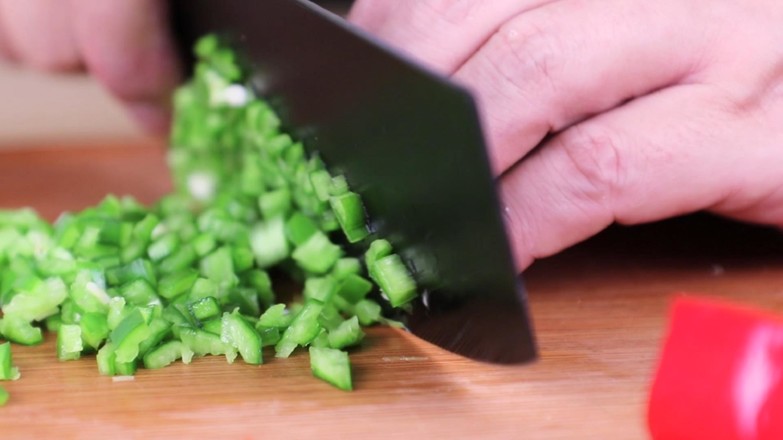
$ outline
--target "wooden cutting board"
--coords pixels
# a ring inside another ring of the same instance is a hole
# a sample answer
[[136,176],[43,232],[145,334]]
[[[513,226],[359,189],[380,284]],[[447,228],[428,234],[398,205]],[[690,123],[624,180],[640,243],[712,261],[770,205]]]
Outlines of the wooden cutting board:
[[[57,362],[52,337],[38,347],[14,347],[15,362],[23,372],[20,381],[3,383],[13,397],[0,411],[0,438],[324,438],[390,438],[627,439],[646,438],[645,404],[666,322],[667,303],[675,291],[703,292],[783,312],[783,248],[777,234],[698,218],[640,228],[614,229],[559,256],[537,263],[525,274],[542,358],[532,365],[507,367],[472,362],[443,351],[403,332],[386,328],[371,329],[364,347],[353,355],[356,392],[344,393],[310,377],[306,354],[280,361],[267,354],[268,364],[256,367],[237,362],[229,366],[223,358],[206,358],[156,371],[139,370],[133,381],[119,382],[98,375],[93,356],[66,363]],[[162,146],[150,144],[71,148],[54,145],[29,150],[0,153],[0,208],[34,206],[51,220],[63,210],[83,208],[100,200],[105,193],[132,194],[149,203],[170,189]]]

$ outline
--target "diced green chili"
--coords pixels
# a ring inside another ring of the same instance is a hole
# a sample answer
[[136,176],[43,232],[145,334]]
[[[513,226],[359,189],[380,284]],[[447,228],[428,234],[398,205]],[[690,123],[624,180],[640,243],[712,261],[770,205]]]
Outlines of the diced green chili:
[[318,231],[318,225],[313,220],[301,213],[297,212],[292,214],[285,224],[285,233],[287,238],[293,245],[298,246],[303,244],[313,235]]
[[238,279],[234,271],[233,259],[230,248],[225,246],[216,250],[201,260],[200,267],[200,271],[203,276],[216,282],[220,287],[224,288],[233,286],[237,284]]
[[244,314],[250,316],[259,316],[261,312],[258,295],[255,289],[243,287],[237,287],[230,290],[225,305],[231,308],[237,308]]
[[327,330],[331,330],[339,326],[344,320],[341,314],[339,309],[333,304],[326,304],[322,310],[319,316],[318,321],[321,326],[322,327]]
[[341,323],[338,327],[333,330],[329,331],[328,338],[329,345],[331,348],[340,349],[356,345],[362,341],[364,337],[364,333],[361,329],[359,321],[357,316],[355,316]]
[[287,239],[285,233],[285,223],[282,217],[276,217],[259,223],[252,229],[250,237],[250,244],[258,266],[263,269],[274,265],[286,259],[289,255],[290,251]]
[[281,335],[280,329],[276,328],[256,327],[257,330],[261,339],[263,348],[264,347],[277,345],[276,344],[280,341]]
[[191,245],[183,245],[169,256],[159,262],[158,268],[158,272],[164,274],[168,274],[188,269],[199,257]]
[[250,286],[256,290],[259,302],[263,308],[267,308],[275,302],[275,294],[273,290],[271,278],[267,272],[262,270],[255,269],[243,274],[246,284]]
[[154,241],[148,248],[148,254],[151,260],[158,262],[162,260],[175,252],[178,248],[180,243],[180,239],[178,235],[174,233],[169,233]]
[[371,291],[373,286],[371,282],[357,274],[347,274],[339,283],[337,293],[351,303],[355,303],[365,298],[366,295]]
[[78,272],[74,281],[71,285],[68,294],[77,306],[84,311],[104,314],[108,313],[109,303],[111,299],[106,290],[106,281],[102,271],[82,270]]
[[139,346],[145,339],[149,337],[150,333],[147,323],[139,309],[133,309],[119,324],[110,334],[109,339],[114,345],[115,359],[115,364],[120,364],[129,363],[135,361],[139,354]]
[[[169,161],[176,190],[148,208],[131,197],[107,196],[96,206],[62,216],[51,226],[31,210],[0,211],[0,335],[20,344],[36,344],[44,340],[39,324],[56,333],[58,359],[76,359],[83,353],[97,350],[96,360],[101,375],[134,375],[139,364],[151,369],[163,367],[181,358],[187,364],[194,355],[224,355],[230,364],[239,355],[249,364],[261,364],[263,346],[275,346],[275,357],[288,357],[296,348],[309,346],[313,374],[341,389],[352,389],[348,354],[335,349],[359,345],[364,335],[360,326],[392,322],[381,315],[381,306],[367,297],[376,283],[392,306],[404,306],[417,294],[414,277],[386,240],[374,240],[368,247],[362,242],[369,234],[360,194],[351,191],[345,176],[331,174],[318,154],[309,154],[302,143],[281,131],[281,119],[246,85],[247,75],[236,54],[212,35],[198,41],[193,79],[176,91]],[[303,301],[277,305],[270,273],[287,275],[303,287]],[[10,344],[0,344],[0,379],[18,376],[10,362]],[[365,250],[364,259],[343,256]]]
[[329,343],[328,334],[327,330],[322,328],[319,333],[309,344],[310,347],[329,348]]
[[331,384],[339,389],[349,391],[353,389],[350,362],[347,353],[339,350],[328,348],[310,347],[309,352],[311,369],[315,377],[319,378]]
[[127,362],[121,362],[117,361],[115,356],[115,362],[114,366],[115,370],[115,375],[120,376],[133,376],[137,369],[137,364],[136,360],[131,361]]
[[328,303],[337,290],[337,282],[331,277],[327,276],[325,277],[315,277],[309,278],[305,281],[304,290],[304,297],[309,300],[315,300],[323,304]]
[[194,354],[198,356],[211,355],[224,355],[229,363],[233,363],[237,353],[236,349],[231,345],[222,341],[220,336],[209,332],[190,327],[182,327],[180,330],[180,337],[182,342],[187,345]]
[[232,313],[224,313],[222,319],[222,329],[220,339],[225,343],[229,344],[237,350],[244,361],[249,364],[257,365],[262,363],[262,342],[260,336],[253,327],[248,323],[236,312]]
[[397,254],[392,254],[375,261],[372,265],[371,275],[381,289],[387,296],[392,306],[397,307],[401,306],[409,302],[417,295],[416,284],[401,259]]
[[361,324],[367,326],[378,322],[381,317],[381,306],[374,301],[368,299],[364,299],[355,304],[353,311]]
[[264,218],[269,219],[281,216],[286,216],[292,207],[292,200],[290,192],[288,189],[278,189],[261,195],[258,200],[259,208],[261,214]]
[[267,309],[260,317],[256,326],[281,329],[286,328],[290,325],[294,318],[286,309],[285,304],[275,304]]
[[366,225],[364,207],[360,197],[357,193],[351,192],[347,192],[330,198],[331,207],[349,242],[354,243],[360,241],[369,235]]
[[115,364],[114,345],[110,342],[108,342],[99,350],[96,356],[96,360],[99,372],[101,375],[110,376],[114,376],[116,372]]
[[324,274],[330,270],[342,255],[342,251],[339,246],[333,244],[325,234],[320,232],[316,232],[302,244],[296,248],[292,254],[292,257],[302,269],[315,274]]
[[79,359],[83,346],[82,342],[81,329],[79,325],[72,325],[66,324],[61,326],[57,336],[57,353],[58,359],[62,361]]
[[107,321],[107,315],[98,313],[85,313],[79,323],[79,327],[81,330],[81,337],[84,343],[96,351],[107,338],[110,332]]
[[9,303],[3,304],[3,312],[6,317],[13,317],[30,322],[31,321],[39,321],[56,313],[59,305],[65,300],[68,294],[67,289],[63,281],[59,277],[46,280],[38,280],[26,289],[15,294]]
[[215,281],[205,278],[198,278],[193,285],[188,297],[189,301],[196,301],[208,297],[212,297],[219,298],[221,290]]
[[153,317],[149,322],[148,326],[149,336],[139,344],[139,353],[143,355],[148,352],[162,341],[171,335],[172,331],[172,324],[167,320],[161,316],[162,317]]
[[220,336],[222,331],[222,317],[218,317],[216,318],[210,319],[203,322],[201,329],[207,332]]
[[146,369],[159,369],[167,366],[179,359],[183,359],[183,363],[189,364],[194,354],[192,350],[185,344],[180,341],[169,341],[152,350],[143,356],[143,363]]
[[339,175],[332,178],[331,184],[329,188],[329,192],[331,196],[336,196],[344,194],[350,190],[348,186],[347,181],[343,175]]
[[145,306],[155,304],[161,304],[161,299],[157,294],[154,288],[144,279],[138,279],[124,285],[120,289],[120,293],[128,304],[136,306]]
[[18,368],[13,365],[11,345],[8,341],[7,343],[0,344],[0,380],[17,380],[20,376]]
[[214,236],[208,233],[201,233],[194,238],[191,244],[196,253],[198,257],[202,258],[207,255],[216,248],[217,242]]
[[318,318],[324,306],[316,302],[307,302],[304,307],[294,319],[290,326],[286,330],[283,336],[283,340],[289,341],[301,346],[308,344],[313,339],[317,336],[321,329]]
[[337,280],[341,280],[349,275],[360,275],[362,271],[361,263],[358,258],[349,257],[345,257],[339,259],[332,270],[332,274]]
[[215,298],[210,296],[187,304],[191,313],[198,321],[204,321],[219,316],[221,313],[221,308],[218,302]]
[[372,242],[369,247],[365,254],[365,261],[368,267],[373,266],[376,261],[391,254],[393,250],[390,242],[384,239],[377,239]]
[[131,309],[126,307],[126,302],[124,298],[120,297],[115,297],[110,300],[109,305],[109,311],[107,315],[107,323],[110,330],[114,330],[118,326],[131,310]]
[[196,281],[199,277],[199,272],[194,269],[188,268],[163,277],[159,283],[158,291],[161,297],[170,300],[187,292],[190,292]]
[[155,268],[150,260],[142,258],[131,261],[130,263],[106,271],[106,279],[108,284],[114,286],[122,285],[137,279],[144,279],[153,286],[157,286],[157,277]]
[[5,315],[0,321],[0,333],[8,340],[24,345],[35,345],[43,341],[43,336],[40,328],[32,326],[29,321],[13,316]]

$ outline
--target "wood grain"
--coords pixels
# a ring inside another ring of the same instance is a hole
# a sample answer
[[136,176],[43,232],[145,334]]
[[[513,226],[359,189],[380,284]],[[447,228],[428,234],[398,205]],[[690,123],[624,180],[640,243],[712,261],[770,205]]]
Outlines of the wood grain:
[[[240,362],[228,366],[222,358],[206,358],[156,371],[141,370],[132,382],[116,382],[98,375],[93,357],[65,363],[57,362],[52,337],[38,347],[14,347],[14,357],[23,374],[19,381],[4,384],[13,398],[0,412],[1,438],[354,438],[645,439],[645,402],[665,328],[667,303],[675,292],[702,292],[783,312],[783,241],[777,232],[734,225],[707,218],[694,218],[640,228],[616,228],[561,255],[535,264],[526,275],[541,354],[539,362],[525,366],[503,367],[472,362],[445,352],[405,333],[387,328],[372,329],[364,346],[353,355],[356,392],[344,394],[310,377],[306,355],[278,361],[267,352],[268,363],[255,368]],[[118,146],[109,148],[61,149],[54,147],[0,154],[0,207],[34,206],[50,219],[67,209],[77,209],[98,201],[106,192],[129,193],[148,203],[170,189],[161,146]]]

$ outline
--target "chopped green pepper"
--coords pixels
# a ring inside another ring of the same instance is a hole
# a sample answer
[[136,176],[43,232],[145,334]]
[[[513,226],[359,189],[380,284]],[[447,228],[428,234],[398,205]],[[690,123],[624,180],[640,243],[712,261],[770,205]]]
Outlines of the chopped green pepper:
[[355,345],[361,342],[364,337],[364,334],[360,327],[359,321],[357,316],[356,316],[344,321],[336,328],[328,333],[328,340],[330,348],[340,349]]
[[330,197],[330,201],[331,207],[350,244],[360,241],[369,235],[365,222],[365,217],[364,208],[359,195],[353,192],[347,192],[342,194]]
[[319,231],[315,233],[303,243],[294,250],[292,257],[302,269],[315,274],[324,274],[330,270],[342,255],[342,251],[339,246],[333,244],[325,234]]
[[257,365],[262,363],[262,342],[259,335],[253,327],[235,311],[232,313],[224,313],[222,319],[222,329],[220,339],[225,343],[229,344],[237,350],[246,363]]
[[157,369],[165,367],[177,360],[182,359],[185,364],[190,363],[194,354],[189,347],[180,341],[169,341],[144,355],[143,362],[145,368],[152,369]]
[[81,352],[83,348],[81,332],[81,327],[78,325],[72,325],[66,324],[61,326],[57,338],[57,355],[59,360],[70,360],[79,359]]
[[340,389],[348,391],[353,389],[351,374],[350,362],[347,353],[336,349],[316,347],[310,347],[309,351],[310,357],[310,363],[313,374],[317,377],[331,384]]
[[[18,344],[39,344],[43,339],[41,325],[57,333],[57,357],[66,361],[95,350],[100,375],[133,375],[139,365],[152,369],[164,367],[181,358],[187,364],[193,356],[223,355],[232,363],[238,354],[248,364],[262,364],[262,346],[274,346],[276,357],[288,357],[296,348],[309,346],[313,374],[342,389],[352,389],[348,354],[337,349],[359,345],[364,335],[360,326],[390,322],[381,316],[381,306],[367,297],[376,284],[394,307],[404,305],[416,296],[415,280],[389,242],[380,238],[367,246],[366,214],[359,194],[351,191],[344,175],[332,175],[318,154],[309,154],[304,145],[281,131],[282,123],[271,107],[246,86],[248,77],[236,54],[212,35],[197,42],[194,78],[176,92],[169,160],[176,190],[149,208],[129,197],[106,196],[98,205],[79,212],[65,213],[51,226],[31,210],[0,211],[0,335]],[[302,287],[302,302],[276,303],[277,280],[269,275],[287,276]],[[0,344],[0,379],[18,376],[10,361],[10,344]],[[348,256],[365,249],[364,259]]]
[[13,365],[12,358],[11,347],[10,343],[7,342],[0,345],[0,380],[17,380],[20,376],[18,368]]

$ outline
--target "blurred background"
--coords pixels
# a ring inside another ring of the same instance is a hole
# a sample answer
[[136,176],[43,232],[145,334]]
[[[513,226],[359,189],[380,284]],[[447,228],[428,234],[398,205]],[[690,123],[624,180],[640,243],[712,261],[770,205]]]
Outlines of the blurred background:
[[59,144],[75,144],[79,142],[99,143],[104,140],[142,139],[143,135],[125,114],[123,109],[96,83],[84,75],[55,75],[37,72],[21,67],[0,62],[0,148],[22,148],[46,144],[55,141]]
[[[55,142],[59,145],[78,145],[83,144],[96,145],[141,140],[145,137],[127,116],[124,111],[97,83],[87,76],[78,74],[66,75],[56,75],[38,72],[0,61],[0,149],[27,148],[46,145]],[[347,11],[352,1],[346,0],[315,1],[341,15]]]

